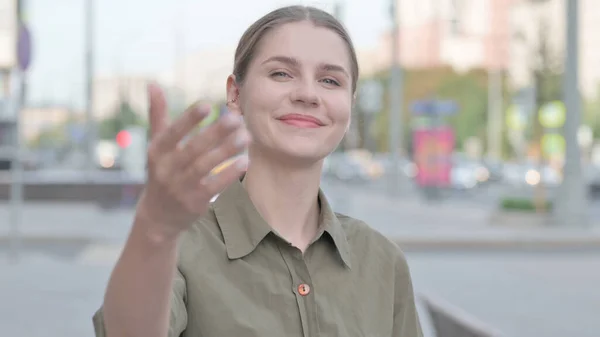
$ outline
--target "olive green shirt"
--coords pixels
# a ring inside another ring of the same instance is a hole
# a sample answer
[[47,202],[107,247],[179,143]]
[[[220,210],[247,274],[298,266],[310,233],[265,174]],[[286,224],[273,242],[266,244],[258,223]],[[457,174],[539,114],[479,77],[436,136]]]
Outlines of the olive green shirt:
[[[321,206],[320,231],[304,254],[278,235],[264,220],[255,208],[241,183],[236,182],[222,193],[212,205],[209,212],[183,235],[180,242],[178,268],[173,290],[169,337],[335,337],[422,337],[409,270],[404,255],[394,243],[361,221],[333,212],[322,191],[319,195]],[[101,309],[93,318],[97,337],[106,337]]]

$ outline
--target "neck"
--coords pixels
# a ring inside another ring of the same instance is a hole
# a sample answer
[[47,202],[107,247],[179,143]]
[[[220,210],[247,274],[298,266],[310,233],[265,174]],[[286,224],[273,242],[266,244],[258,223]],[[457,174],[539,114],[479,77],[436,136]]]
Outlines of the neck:
[[274,161],[257,154],[251,153],[249,166],[244,179],[244,185],[252,202],[266,222],[280,235],[294,245],[302,250],[311,242],[318,230],[318,221],[320,212],[318,201],[322,163],[317,163],[311,167],[296,169],[286,166],[282,166]]

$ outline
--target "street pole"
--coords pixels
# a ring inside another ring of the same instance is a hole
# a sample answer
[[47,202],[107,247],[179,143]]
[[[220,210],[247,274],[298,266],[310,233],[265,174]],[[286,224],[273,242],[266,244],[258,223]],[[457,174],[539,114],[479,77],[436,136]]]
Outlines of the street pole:
[[342,14],[343,8],[343,3],[342,5],[341,1],[337,1],[334,3],[334,7],[333,14],[334,16],[338,21],[343,22]]
[[85,66],[86,95],[85,109],[86,131],[87,163],[86,168],[91,180],[91,173],[96,169],[95,143],[96,141],[94,113],[94,47],[95,43],[94,36],[94,0],[85,0],[86,33]]
[[21,124],[23,121],[21,117],[21,111],[24,105],[26,83],[25,80],[25,73],[21,71],[15,72],[18,84],[16,85],[17,90],[14,100],[13,109],[15,118],[13,132],[12,131],[13,145],[11,167],[11,187],[10,210],[10,260],[17,263],[19,259],[20,243],[20,231],[22,208],[24,200],[23,191],[23,174],[22,157]]
[[185,42],[183,30],[185,26],[185,8],[184,0],[178,0],[175,6],[174,25],[173,27],[174,31],[174,77],[173,86],[174,96],[176,100],[181,100],[181,102],[177,102],[177,104],[183,107],[187,107],[188,105],[186,89],[187,89],[186,82],[186,70],[185,47]]
[[403,97],[402,74],[399,57],[399,8],[398,6],[399,0],[391,0],[390,9],[391,10],[392,32],[391,37],[392,41],[391,70],[389,88],[390,109],[389,112],[389,140],[390,162],[390,170],[388,173],[388,193],[392,196],[399,196],[401,188],[401,176],[399,173],[400,150],[403,149],[402,142],[402,101]]
[[488,141],[488,159],[495,161],[500,161],[502,154],[502,85],[502,74],[501,70],[495,67],[491,67],[488,72]]
[[[14,116],[14,126],[12,130],[11,173],[11,182],[10,211],[9,218],[10,228],[9,259],[14,263],[18,262],[20,254],[20,230],[22,210],[22,206],[24,201],[23,192],[23,178],[21,132],[21,122],[22,124],[21,111],[25,101],[26,82],[25,73],[17,67],[13,73],[16,77],[17,81],[16,90],[12,93],[13,101],[12,107]],[[17,17],[18,27],[24,24],[25,4],[23,0],[17,1]]]
[[587,202],[582,174],[581,155],[577,139],[577,135],[581,122],[581,100],[579,88],[579,48],[578,15],[579,7],[578,0],[566,0],[566,53],[563,89],[567,116],[564,126],[564,135],[566,146],[565,151],[564,178],[557,198],[556,219],[558,225],[574,225],[578,226],[587,224],[586,207]]

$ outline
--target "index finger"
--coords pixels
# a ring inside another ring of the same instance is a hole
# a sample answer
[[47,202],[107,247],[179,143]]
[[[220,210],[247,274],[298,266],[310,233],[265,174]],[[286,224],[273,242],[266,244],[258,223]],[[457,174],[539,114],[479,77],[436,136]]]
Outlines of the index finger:
[[159,133],[167,129],[168,123],[169,123],[168,118],[167,106],[165,97],[161,89],[157,85],[152,83],[153,84],[149,84],[147,89],[149,98],[149,117],[150,131],[151,139],[155,138]]

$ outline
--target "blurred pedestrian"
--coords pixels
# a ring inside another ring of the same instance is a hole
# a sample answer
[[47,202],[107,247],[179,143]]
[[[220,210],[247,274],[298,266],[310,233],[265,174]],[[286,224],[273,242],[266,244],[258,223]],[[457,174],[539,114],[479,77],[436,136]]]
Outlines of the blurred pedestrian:
[[[236,50],[233,74],[227,80],[228,113],[184,143],[180,142],[209,112],[206,107],[197,106],[169,125],[164,97],[158,86],[149,87],[152,137],[148,152],[149,172],[145,190],[139,201],[131,233],[111,276],[102,308],[94,317],[96,336],[171,336],[262,336],[341,336],[345,337],[374,336],[415,337],[422,335],[416,310],[411,279],[405,258],[396,245],[361,221],[334,212],[320,187],[323,159],[338,146],[349,127],[358,74],[356,54],[347,32],[335,18],[323,11],[312,7],[292,6],[275,10],[252,24],[243,35]],[[244,151],[249,152],[216,174],[209,173],[220,163]],[[220,193],[213,204],[210,198]]]

